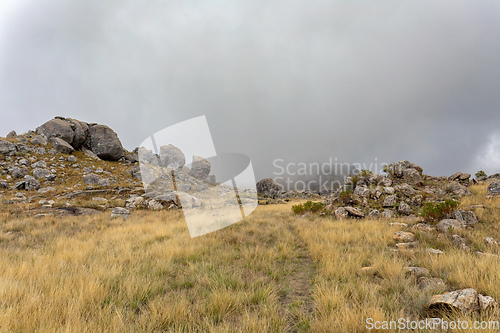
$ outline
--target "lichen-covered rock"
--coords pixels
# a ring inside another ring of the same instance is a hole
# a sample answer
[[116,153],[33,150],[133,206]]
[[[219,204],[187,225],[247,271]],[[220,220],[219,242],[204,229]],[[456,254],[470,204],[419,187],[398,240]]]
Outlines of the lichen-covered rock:
[[401,231],[397,231],[399,232],[395,232],[392,237],[393,239],[399,242],[411,242],[415,241],[415,237],[413,233]]
[[343,207],[346,209],[350,216],[352,216],[356,218],[363,218],[365,215],[360,209],[348,206],[347,207]]
[[361,197],[367,197],[370,195],[371,191],[365,186],[356,186],[355,190],[354,190],[353,194],[358,196]]
[[406,161],[400,161],[396,163],[392,166],[392,170],[394,174],[397,178],[401,178],[405,176],[404,175],[405,170],[410,169],[415,169],[421,175],[423,171],[423,169],[419,166],[415,164],[405,160]]
[[495,181],[489,184],[487,191],[487,198],[491,198],[495,197],[500,196],[500,181]]
[[112,209],[111,217],[121,217],[125,219],[129,217],[130,216],[130,212],[128,209],[120,207],[116,207]]
[[447,233],[458,229],[462,229],[463,225],[461,222],[455,219],[445,219],[437,223],[435,227],[439,232],[443,233]]
[[384,200],[382,206],[385,207],[393,207],[397,202],[397,196],[395,195],[388,195]]
[[257,191],[260,195],[265,196],[271,198],[276,198],[280,196],[281,190],[280,186],[273,180],[271,178],[267,178],[260,181],[256,184]]
[[349,216],[349,212],[344,207],[340,207],[336,209],[334,214],[337,219],[342,219],[340,220],[347,218]]
[[433,290],[431,291],[444,290],[446,287],[446,285],[442,279],[438,278],[430,278],[423,276],[419,278],[418,282],[418,286],[420,289]]
[[476,290],[471,288],[454,291],[432,296],[427,306],[428,313],[435,315],[457,311],[467,315],[481,310],[478,294]]
[[455,181],[451,181],[446,187],[446,191],[452,193],[458,197],[467,196],[471,195],[471,194],[470,190],[466,187]]
[[406,183],[414,185],[421,184],[423,180],[421,173],[419,173],[416,169],[410,168],[403,171],[403,179],[404,179]]
[[417,278],[420,277],[428,275],[429,273],[428,269],[420,267],[405,267],[406,274],[409,275],[417,277]]
[[398,193],[400,193],[406,196],[406,197],[410,197],[417,194],[418,193],[411,185],[404,183],[399,185],[394,186],[394,190]]
[[411,215],[413,212],[411,207],[406,202],[402,201],[399,205],[398,208],[398,212],[403,215]]
[[384,209],[382,213],[381,212],[381,217],[384,218],[393,218],[395,216],[395,212],[393,210],[389,209]]
[[453,211],[452,217],[457,220],[464,225],[470,226],[478,223],[478,221],[476,215],[471,211],[458,210],[454,212]]
[[193,160],[189,174],[191,176],[198,179],[205,179],[209,174],[211,169],[211,165],[209,161],[206,159],[202,157],[198,156],[193,156]]

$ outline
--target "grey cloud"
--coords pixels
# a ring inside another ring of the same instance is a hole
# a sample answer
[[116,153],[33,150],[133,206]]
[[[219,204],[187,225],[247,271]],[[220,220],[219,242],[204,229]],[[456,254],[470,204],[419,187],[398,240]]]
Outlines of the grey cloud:
[[32,2],[20,9],[1,46],[4,61],[0,66],[0,107],[9,117],[0,126],[0,135],[13,129],[20,131],[32,129],[57,114],[107,124],[117,131],[126,147],[131,150],[146,137],[167,126],[206,113],[219,152],[240,152],[251,156],[258,179],[273,173],[272,161],[279,157],[291,162],[327,161],[331,156],[352,163],[408,159],[420,164],[430,174],[448,174],[477,167],[476,156],[498,128],[499,119],[500,55],[500,4],[494,1],[376,1],[293,1],[188,2],[184,1],[109,1],[67,2],[64,6],[54,2]]

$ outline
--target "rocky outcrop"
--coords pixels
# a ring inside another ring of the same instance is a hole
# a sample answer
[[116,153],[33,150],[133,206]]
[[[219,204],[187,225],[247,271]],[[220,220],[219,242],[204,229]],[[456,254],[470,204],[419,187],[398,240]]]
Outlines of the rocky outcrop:
[[110,128],[108,126],[96,124],[90,124],[89,126],[88,135],[84,145],[100,158],[104,160],[117,161],[124,156],[124,151],[121,143],[116,133]]
[[[37,128],[37,132],[41,136],[33,138],[32,144],[44,145],[44,139],[48,139],[52,143],[56,141],[57,145],[56,149],[63,149],[63,151],[69,151],[68,144],[75,150],[82,150],[87,149],[100,158],[104,160],[117,161],[124,156],[124,151],[121,143],[117,135],[112,129],[107,126],[98,124],[89,124],[85,122],[70,118],[58,117],[54,119],[50,120]],[[65,142],[67,145],[63,144],[61,141]]]
[[279,185],[270,178],[267,178],[260,181],[256,184],[257,192],[262,196],[263,196],[271,198],[275,198],[279,197],[281,193],[281,189]]

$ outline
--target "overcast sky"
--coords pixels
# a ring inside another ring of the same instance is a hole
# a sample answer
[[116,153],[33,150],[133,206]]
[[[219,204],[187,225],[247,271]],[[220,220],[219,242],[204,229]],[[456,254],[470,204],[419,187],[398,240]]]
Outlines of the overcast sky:
[[243,152],[251,157],[259,179],[277,172],[272,160],[281,159],[292,162],[322,162],[336,157],[338,162],[360,163],[389,162],[407,159],[421,165],[427,174],[449,175],[457,171],[474,171],[500,172],[500,2],[495,0],[344,1],[254,0],[224,1],[68,1],[0,0],[0,136],[13,129],[20,133],[33,129],[57,115],[106,124],[118,133],[125,147],[131,150],[152,134],[175,123],[206,114],[218,152]]

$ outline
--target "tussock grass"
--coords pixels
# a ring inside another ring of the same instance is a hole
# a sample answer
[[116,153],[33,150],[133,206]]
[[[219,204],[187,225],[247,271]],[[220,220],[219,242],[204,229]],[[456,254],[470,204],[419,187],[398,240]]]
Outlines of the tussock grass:
[[[476,256],[475,251],[499,253],[497,248],[485,245],[484,237],[489,236],[500,241],[498,199],[485,199],[485,185],[472,187],[473,196],[462,201],[461,207],[482,203],[486,208],[476,210],[480,223],[472,229],[460,231],[472,251],[462,251],[446,236],[414,231],[422,246],[414,251],[394,252],[392,234],[406,228],[390,226],[389,222],[409,222],[397,220],[337,220],[312,213],[302,217],[292,213],[291,206],[296,203],[261,206],[245,220],[217,232],[191,240],[181,211],[134,211],[129,219],[109,218],[109,212],[89,216],[32,218],[4,210],[0,213],[0,331],[4,332],[124,332],[365,332],[367,318],[381,321],[402,318],[420,320],[426,317],[424,306],[433,294],[471,287],[498,300],[499,259]],[[442,278],[446,284],[444,290],[419,290],[416,278],[405,274],[404,266],[426,267],[430,277]],[[460,316],[461,320],[498,320],[499,313],[491,313],[479,318]],[[438,257],[422,252],[426,247],[438,248],[446,252]],[[370,272],[360,269],[371,266]]]

